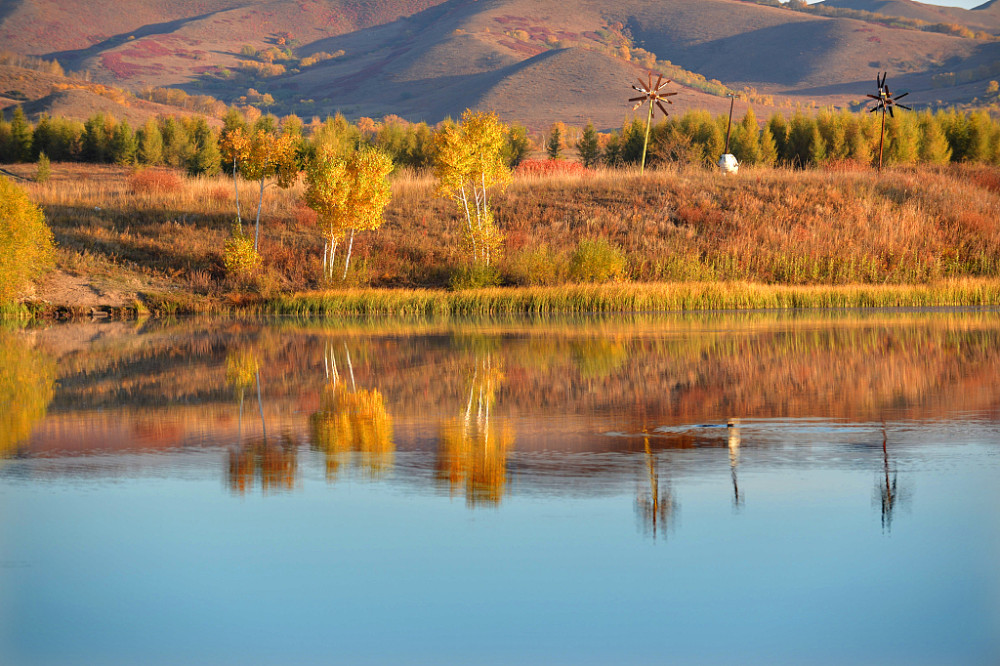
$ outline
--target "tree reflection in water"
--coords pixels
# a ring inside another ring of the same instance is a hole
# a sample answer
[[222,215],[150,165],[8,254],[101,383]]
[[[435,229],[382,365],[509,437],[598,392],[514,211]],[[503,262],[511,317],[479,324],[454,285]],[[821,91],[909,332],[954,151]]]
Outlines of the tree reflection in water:
[[[227,354],[226,365],[226,382],[235,392],[239,405],[238,437],[237,446],[228,450],[227,483],[230,490],[242,495],[255,487],[258,482],[263,493],[294,489],[297,476],[297,449],[293,440],[286,435],[279,444],[269,444],[263,407],[259,363],[256,356],[248,350],[236,349]],[[246,390],[256,387],[262,436],[243,442],[243,409]]]
[[236,448],[230,449],[228,453],[228,485],[231,491],[244,495],[258,484],[264,493],[294,490],[297,477],[297,447],[292,439],[284,436],[280,444],[269,444],[266,438],[254,438]]
[[324,356],[327,381],[320,398],[320,409],[311,416],[312,448],[325,454],[327,480],[336,479],[341,467],[356,456],[358,468],[364,470],[372,480],[379,478],[392,468],[395,451],[392,420],[387,410],[382,394],[376,389],[357,389],[349,349],[344,345],[345,361],[349,371],[350,387],[340,378],[332,343],[327,343]]
[[442,422],[436,465],[436,479],[453,493],[463,488],[468,506],[487,505],[499,505],[506,489],[508,453],[514,442],[513,430],[505,423],[491,422],[491,412],[496,400],[496,395],[504,379],[502,364],[490,352],[477,357],[469,391],[466,408],[463,417]]
[[654,540],[658,537],[659,533],[664,532],[673,527],[678,505],[675,501],[669,481],[663,485],[662,490],[659,482],[656,459],[651,450],[648,435],[644,439],[645,454],[650,490],[649,494],[638,494],[635,504],[636,513],[644,532],[651,535]]
[[54,361],[46,354],[32,345],[23,337],[17,333],[0,328],[0,459],[11,457],[17,453],[19,445],[27,441],[34,427],[45,415],[55,393],[55,382],[56,370]]

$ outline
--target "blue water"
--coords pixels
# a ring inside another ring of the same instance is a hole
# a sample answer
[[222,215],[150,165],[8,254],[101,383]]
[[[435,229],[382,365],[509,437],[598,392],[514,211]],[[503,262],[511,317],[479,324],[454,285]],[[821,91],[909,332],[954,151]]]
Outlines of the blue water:
[[[182,445],[63,451],[42,446],[55,418],[83,429],[135,417],[125,410],[92,412],[60,401],[60,392],[83,380],[63,357],[53,406],[35,427],[30,446],[0,465],[0,664],[330,664],[439,663],[650,664],[1000,664],[1000,423],[994,410],[945,411],[921,418],[851,419],[793,414],[742,418],[736,442],[724,419],[695,423],[663,418],[649,426],[649,450],[639,429],[588,428],[586,415],[552,410],[551,422],[525,406],[502,413],[512,433],[542,432],[516,438],[505,458],[504,484],[496,501],[471,501],[463,487],[440,480],[435,414],[394,413],[394,458],[381,475],[371,475],[351,453],[335,478],[327,478],[324,453],[311,446],[303,408],[286,410],[286,450],[294,452],[292,483],[265,490],[257,479],[240,490],[228,479],[233,441],[211,431]],[[566,430],[569,420],[584,434],[545,446],[546,427]],[[688,447],[669,445],[671,432],[706,438]],[[498,420],[506,395],[502,389],[493,405]],[[881,497],[888,486],[893,498],[888,510]],[[510,361],[503,382],[517,381]],[[654,492],[664,509],[649,512]]]

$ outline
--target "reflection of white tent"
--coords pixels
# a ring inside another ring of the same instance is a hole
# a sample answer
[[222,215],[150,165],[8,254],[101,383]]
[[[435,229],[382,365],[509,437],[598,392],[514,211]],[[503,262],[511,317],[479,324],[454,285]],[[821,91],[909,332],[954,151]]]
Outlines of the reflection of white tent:
[[735,174],[738,170],[739,164],[734,155],[728,153],[723,155],[718,161],[718,165],[723,174]]

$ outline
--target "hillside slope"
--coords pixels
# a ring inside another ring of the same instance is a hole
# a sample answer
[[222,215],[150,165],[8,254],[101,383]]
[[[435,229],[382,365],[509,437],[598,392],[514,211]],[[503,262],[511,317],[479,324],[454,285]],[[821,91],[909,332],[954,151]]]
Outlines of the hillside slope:
[[[472,106],[494,109],[537,128],[558,120],[592,118],[606,126],[622,122],[633,76],[653,69],[683,83],[686,100],[703,108],[724,109],[726,91],[753,89],[757,104],[793,105],[797,103],[844,106],[865,98],[878,72],[888,71],[896,89],[906,88],[917,106],[991,101],[984,97],[990,80],[1000,79],[1000,42],[899,28],[851,18],[829,17],[736,0],[578,0],[570,5],[552,0],[191,0],[135,0],[124,13],[115,3],[78,0],[23,0],[2,5],[0,38],[9,50],[58,60],[66,69],[87,69],[94,81],[135,90],[150,86],[177,86],[192,94],[208,94],[228,103],[258,103],[277,113],[294,112],[307,117],[340,111],[351,117],[396,114],[412,120],[436,121]],[[1000,4],[990,3],[974,10],[940,8],[904,0],[826,0],[829,6],[910,16],[925,21],[1000,28]],[[0,105],[19,101],[0,88]]]

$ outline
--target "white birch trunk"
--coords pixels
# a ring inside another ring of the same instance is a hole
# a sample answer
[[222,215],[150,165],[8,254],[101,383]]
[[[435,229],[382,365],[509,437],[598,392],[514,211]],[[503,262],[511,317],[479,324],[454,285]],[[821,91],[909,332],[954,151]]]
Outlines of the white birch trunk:
[[236,157],[233,158],[233,169],[234,185],[236,204],[237,213],[238,231],[242,237],[242,226],[240,202],[238,186],[238,174]]
[[464,206],[469,234],[472,245],[473,258],[475,259],[477,255],[476,248],[475,235],[472,226],[471,216],[467,196],[464,185],[461,187],[462,201]]
[[330,261],[327,276],[328,278],[332,279],[334,266],[335,256],[338,245],[338,242],[331,228],[330,247]]
[[352,227],[350,238],[347,254],[345,261],[345,265],[342,279],[346,280],[349,264],[353,246],[354,230]]
[[260,188],[258,205],[255,229],[254,248],[256,252],[258,249],[259,229],[262,205],[264,186],[264,178],[262,177],[260,181]]

